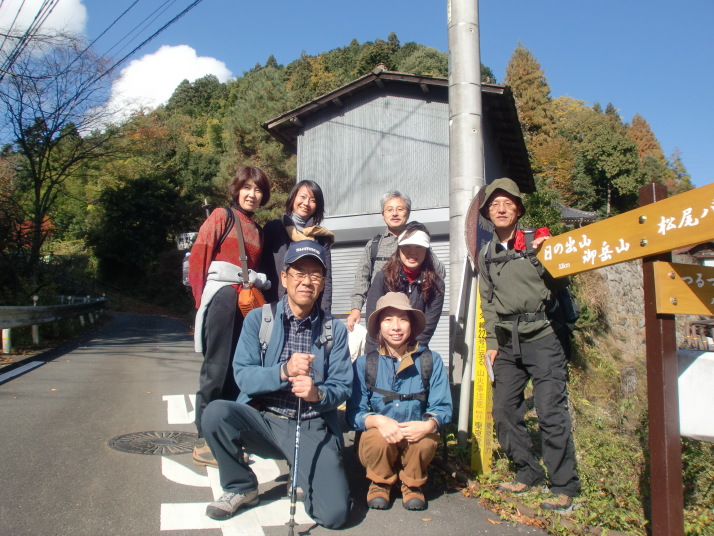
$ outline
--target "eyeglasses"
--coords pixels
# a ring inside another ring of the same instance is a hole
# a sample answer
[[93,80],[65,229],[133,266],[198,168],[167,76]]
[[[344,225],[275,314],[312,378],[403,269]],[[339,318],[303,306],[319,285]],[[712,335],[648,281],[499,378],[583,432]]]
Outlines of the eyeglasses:
[[384,213],[389,214],[397,213],[401,214],[406,213],[406,207],[400,206],[396,207],[389,207],[384,210]]
[[288,273],[296,282],[301,282],[305,280],[305,278],[309,278],[311,283],[319,283],[326,279],[324,275],[316,272],[310,273],[301,272],[301,271],[290,270]]
[[507,200],[503,201],[494,201],[489,204],[488,207],[490,210],[499,209],[502,207],[508,210],[513,210],[516,208],[516,204],[513,201]]

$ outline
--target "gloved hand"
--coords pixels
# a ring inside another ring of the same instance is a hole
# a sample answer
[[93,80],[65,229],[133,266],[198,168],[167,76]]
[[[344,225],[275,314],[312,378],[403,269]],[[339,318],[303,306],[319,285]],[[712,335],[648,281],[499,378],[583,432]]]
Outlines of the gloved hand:
[[267,278],[266,274],[256,272],[249,268],[249,283],[253,284],[256,288],[260,289],[269,290],[272,286],[270,281]]

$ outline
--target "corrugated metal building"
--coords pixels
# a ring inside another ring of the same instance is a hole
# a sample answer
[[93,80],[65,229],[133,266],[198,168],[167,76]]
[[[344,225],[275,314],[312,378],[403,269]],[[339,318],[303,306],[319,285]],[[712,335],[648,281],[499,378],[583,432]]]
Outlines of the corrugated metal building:
[[[264,128],[297,156],[297,178],[315,180],[325,193],[327,217],[323,225],[335,233],[337,241],[333,249],[333,315],[344,319],[349,312],[355,265],[367,241],[386,227],[380,213],[379,199],[385,191],[396,189],[410,196],[412,203],[411,221],[421,221],[432,233],[432,247],[447,268],[449,263],[448,92],[447,79],[391,72],[379,66],[370,73],[348,84],[265,123]],[[513,178],[525,193],[533,191],[533,177],[511,93],[507,87],[483,83],[482,88],[485,163],[487,183],[503,175]],[[447,360],[449,353],[449,284],[461,284],[447,274],[447,292],[441,321],[430,346]]]

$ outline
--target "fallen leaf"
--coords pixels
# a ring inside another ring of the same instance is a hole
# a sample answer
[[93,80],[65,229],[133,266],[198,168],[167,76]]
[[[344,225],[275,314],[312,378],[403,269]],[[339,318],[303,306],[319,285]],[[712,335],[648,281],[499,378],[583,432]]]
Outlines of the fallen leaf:
[[432,521],[432,518],[422,518],[422,521],[427,522]]
[[499,525],[503,523],[504,522],[498,521],[497,521],[487,518],[487,521],[492,524],[497,525]]

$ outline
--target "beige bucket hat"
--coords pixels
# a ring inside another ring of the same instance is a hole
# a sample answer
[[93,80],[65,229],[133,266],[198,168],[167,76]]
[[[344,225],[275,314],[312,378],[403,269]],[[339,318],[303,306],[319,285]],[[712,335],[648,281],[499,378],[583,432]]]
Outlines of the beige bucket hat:
[[388,292],[377,301],[377,308],[369,317],[367,322],[368,332],[372,338],[377,339],[380,329],[380,313],[389,307],[404,311],[408,311],[410,316],[411,334],[412,339],[416,337],[423,332],[426,323],[426,319],[423,312],[412,307],[406,294],[399,292]]

